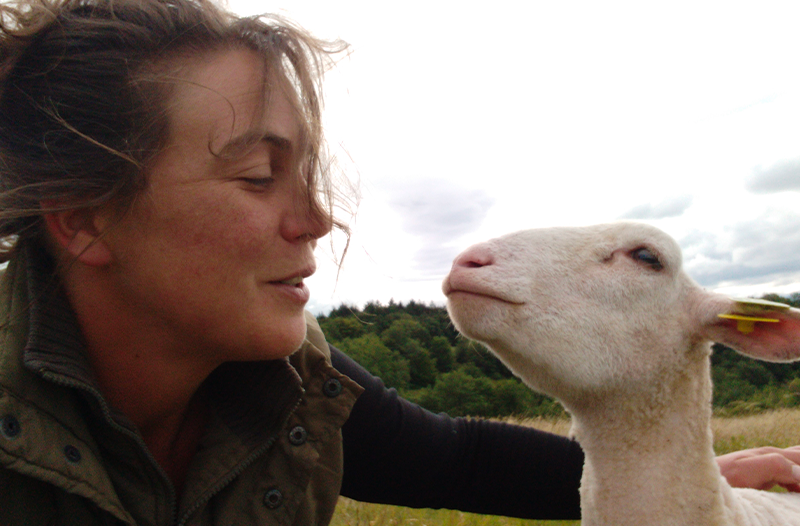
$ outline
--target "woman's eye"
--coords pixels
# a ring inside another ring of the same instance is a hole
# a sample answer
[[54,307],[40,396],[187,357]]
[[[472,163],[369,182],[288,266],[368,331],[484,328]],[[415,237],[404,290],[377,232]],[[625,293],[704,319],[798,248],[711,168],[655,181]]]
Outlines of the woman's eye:
[[262,189],[268,187],[274,182],[274,178],[270,177],[244,177],[239,179],[244,182],[248,185]]
[[649,266],[654,270],[661,270],[664,268],[663,265],[657,257],[647,248],[642,247],[636,249],[631,252],[631,257],[636,260]]

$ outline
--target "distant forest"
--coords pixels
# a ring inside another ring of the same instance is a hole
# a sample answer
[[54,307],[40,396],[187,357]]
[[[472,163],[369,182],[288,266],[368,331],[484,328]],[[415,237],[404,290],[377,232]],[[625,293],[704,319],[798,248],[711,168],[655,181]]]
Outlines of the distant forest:
[[[445,412],[453,416],[497,417],[507,416],[530,417],[556,417],[565,413],[558,402],[531,391],[518,380],[482,345],[460,336],[450,321],[444,307],[412,301],[406,304],[390,301],[388,305],[372,302],[361,309],[343,305],[317,318],[329,342],[340,349],[407,398],[434,412]],[[789,364],[775,364],[758,361],[742,356],[722,345],[715,344],[712,362],[715,413],[725,415],[754,413],[769,409],[800,405],[800,362]],[[769,293],[762,298],[800,307],[800,293],[785,297]]]

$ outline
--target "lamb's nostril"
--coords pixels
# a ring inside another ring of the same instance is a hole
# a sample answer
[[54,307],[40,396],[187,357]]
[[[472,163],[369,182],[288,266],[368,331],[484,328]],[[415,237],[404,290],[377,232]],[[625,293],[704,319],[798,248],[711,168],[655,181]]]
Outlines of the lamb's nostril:
[[491,265],[494,263],[494,259],[491,253],[484,247],[474,247],[467,250],[457,257],[454,262],[454,267],[477,268]]

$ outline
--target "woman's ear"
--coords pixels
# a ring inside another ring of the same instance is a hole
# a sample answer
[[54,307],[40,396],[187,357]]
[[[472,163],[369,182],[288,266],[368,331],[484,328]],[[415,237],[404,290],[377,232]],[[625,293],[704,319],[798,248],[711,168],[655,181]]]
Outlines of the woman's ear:
[[[75,209],[56,211],[43,214],[44,225],[49,236],[59,250],[65,251],[68,255],[86,265],[96,267],[109,265],[112,260],[111,252],[102,237],[104,230],[105,221],[101,219],[98,210],[93,208],[78,208]],[[57,203],[42,203],[42,208],[46,210],[59,208]]]

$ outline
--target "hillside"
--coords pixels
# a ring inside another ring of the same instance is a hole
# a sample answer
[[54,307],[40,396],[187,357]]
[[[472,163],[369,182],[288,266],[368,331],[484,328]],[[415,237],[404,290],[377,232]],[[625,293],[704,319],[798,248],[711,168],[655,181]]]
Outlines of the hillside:
[[[435,412],[445,412],[453,416],[503,417],[513,415],[521,417],[558,416],[564,412],[557,402],[532,392],[520,383],[486,348],[459,335],[450,322],[444,307],[424,304],[412,301],[406,304],[390,301],[388,305],[373,302],[360,309],[345,304],[318,319],[330,343],[348,354],[391,387],[395,388],[408,398]],[[718,414],[747,414],[769,409],[797,406],[800,399],[800,362],[792,364],[772,364],[748,359],[721,345],[715,345],[712,363],[715,386],[714,407]],[[768,295],[764,299],[800,306],[800,293],[787,297]]]

